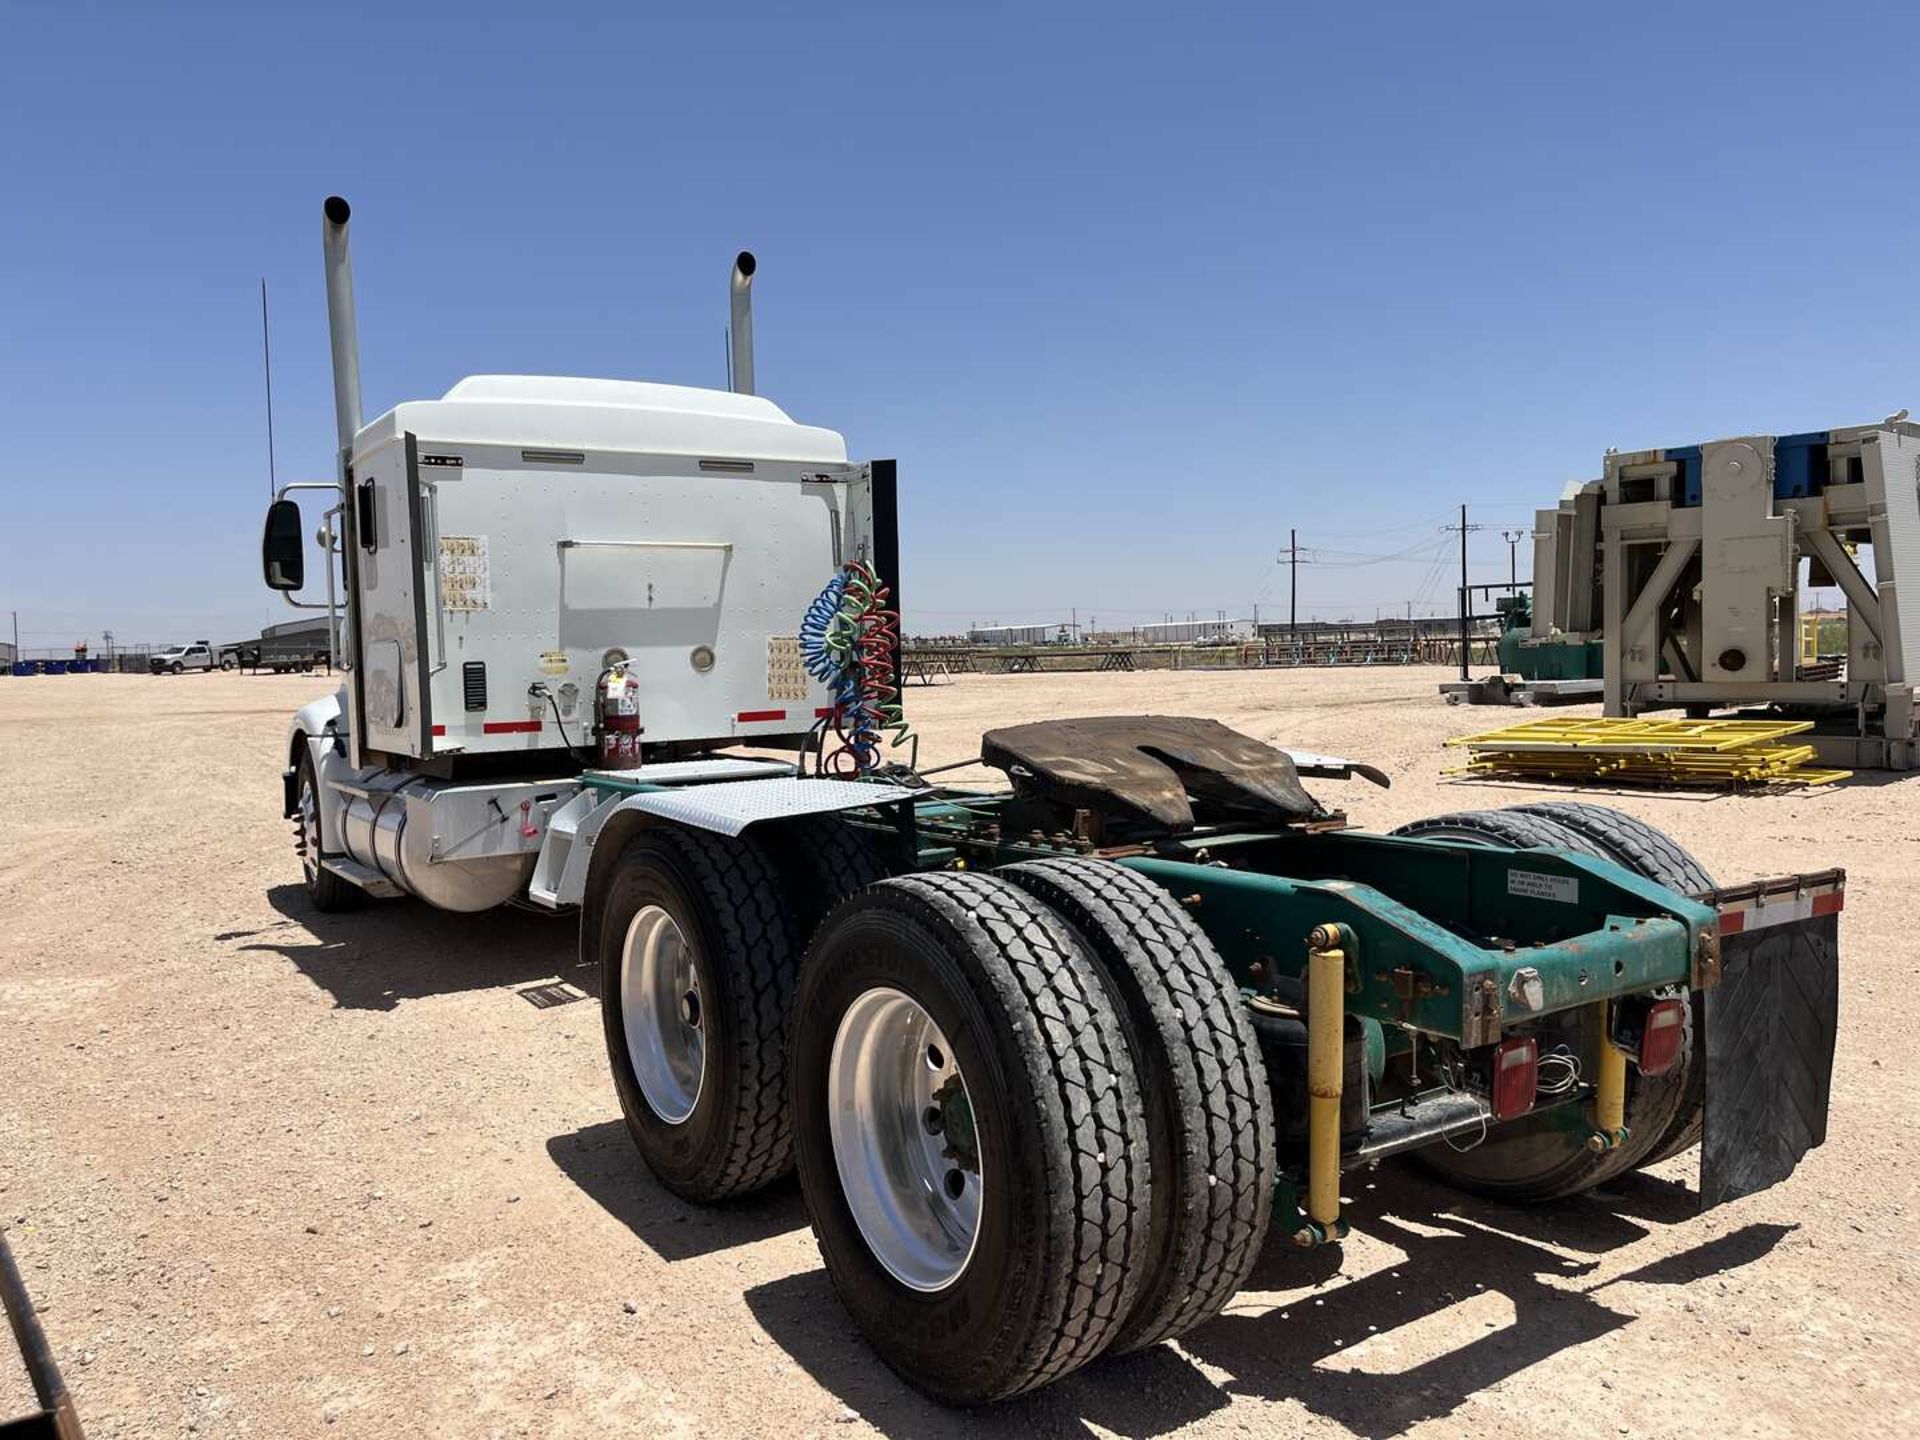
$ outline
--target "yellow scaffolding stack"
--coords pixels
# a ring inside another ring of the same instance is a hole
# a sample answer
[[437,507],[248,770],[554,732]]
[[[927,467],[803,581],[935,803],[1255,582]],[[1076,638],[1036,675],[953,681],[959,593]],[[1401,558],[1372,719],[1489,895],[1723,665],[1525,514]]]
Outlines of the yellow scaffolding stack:
[[1644,784],[1660,786],[1747,785],[1817,785],[1848,778],[1850,771],[1817,767],[1813,745],[1791,739],[1813,728],[1810,721],[1547,717],[1496,730],[1450,739],[1447,745],[1469,749],[1469,763],[1448,773],[1487,777]]

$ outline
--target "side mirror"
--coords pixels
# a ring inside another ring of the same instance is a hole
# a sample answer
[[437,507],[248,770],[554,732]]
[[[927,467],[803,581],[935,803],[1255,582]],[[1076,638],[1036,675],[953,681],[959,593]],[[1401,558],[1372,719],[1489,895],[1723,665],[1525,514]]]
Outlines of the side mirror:
[[304,586],[304,552],[301,515],[297,502],[281,498],[271,505],[266,516],[262,542],[262,558],[264,581],[268,588],[283,592],[297,592]]

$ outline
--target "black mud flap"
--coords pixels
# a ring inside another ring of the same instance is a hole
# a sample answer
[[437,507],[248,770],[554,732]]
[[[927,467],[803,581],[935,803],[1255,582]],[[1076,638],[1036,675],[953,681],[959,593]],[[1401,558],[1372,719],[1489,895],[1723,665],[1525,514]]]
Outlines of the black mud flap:
[[1762,1190],[1788,1178],[1803,1155],[1825,1141],[1838,1012],[1838,914],[1807,915],[1721,936],[1722,979],[1705,993],[1706,1066],[1700,1192],[1702,1210]]

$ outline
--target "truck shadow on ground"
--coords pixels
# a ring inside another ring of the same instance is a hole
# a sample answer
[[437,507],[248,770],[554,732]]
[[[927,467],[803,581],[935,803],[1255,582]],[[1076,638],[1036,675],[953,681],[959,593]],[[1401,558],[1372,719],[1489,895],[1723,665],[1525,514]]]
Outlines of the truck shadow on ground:
[[597,1123],[548,1139],[547,1150],[553,1161],[581,1190],[663,1259],[677,1262],[804,1229],[808,1222],[797,1184],[790,1177],[748,1197],[718,1206],[701,1206],[680,1199],[657,1182],[647,1170],[622,1120]]
[[[1386,1167],[1362,1186],[1348,1215],[1356,1233],[1390,1247],[1405,1257],[1350,1280],[1340,1280],[1338,1251],[1297,1252],[1279,1235],[1270,1240],[1244,1298],[1174,1347],[1100,1360],[1046,1390],[983,1412],[955,1412],[930,1404],[892,1375],[863,1343],[819,1269],[754,1288],[745,1297],[764,1330],[805,1370],[875,1427],[892,1436],[972,1435],[986,1429],[1076,1437],[1100,1430],[1144,1440],[1192,1423],[1241,1396],[1288,1401],[1371,1440],[1389,1440],[1422,1423],[1449,1416],[1479,1392],[1558,1354],[1633,1324],[1636,1316],[1608,1305],[1608,1290],[1635,1285],[1683,1285],[1726,1272],[1764,1257],[1793,1227],[1755,1223],[1601,1282],[1598,1256],[1650,1234],[1642,1220],[1661,1227],[1692,1213],[1691,1193],[1673,1183],[1645,1176],[1550,1210],[1527,1210],[1475,1200],[1430,1182],[1412,1168]],[[1410,1364],[1366,1342],[1395,1331]]]
[[[480,989],[529,986],[556,976],[589,995],[598,995],[598,977],[578,965],[576,916],[505,908],[473,915],[439,911],[413,900],[376,901],[359,910],[329,914],[315,910],[302,884],[286,884],[270,888],[266,899],[285,920],[255,932],[228,932],[214,938],[239,950],[275,953],[286,957],[343,1009],[390,1010],[404,1000]],[[537,991],[529,1000],[541,1004]]]

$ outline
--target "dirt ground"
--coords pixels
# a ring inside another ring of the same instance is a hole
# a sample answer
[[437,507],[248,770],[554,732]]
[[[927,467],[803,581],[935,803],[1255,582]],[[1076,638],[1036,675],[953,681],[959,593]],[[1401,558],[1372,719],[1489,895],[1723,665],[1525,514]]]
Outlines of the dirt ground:
[[[1038,1396],[970,1416],[929,1406],[872,1359],[833,1300],[792,1184],[718,1212],[692,1209],[652,1184],[624,1135],[603,1057],[594,978],[575,967],[572,920],[510,911],[460,918],[403,901],[331,918],[308,908],[278,795],[284,724],[325,679],[220,676],[5,679],[0,691],[0,1213],[91,1435],[405,1436],[1326,1434],[1506,1437],[1898,1435],[1920,1423],[1919,1138],[1903,1107],[1920,1089],[1920,1057],[1905,1010],[1920,952],[1909,909],[1920,859],[1920,778],[1871,777],[1810,793],[1714,798],[1632,795],[1613,802],[1670,830],[1724,881],[1841,862],[1852,874],[1843,932],[1845,1000],[1829,1141],[1776,1190],[1691,1219],[1692,1156],[1557,1209],[1522,1210],[1463,1199],[1396,1165],[1350,1177],[1355,1238],[1310,1257],[1272,1243],[1250,1290],[1184,1345],[1094,1365]],[[963,758],[989,725],[1079,712],[1210,714],[1260,737],[1374,760],[1395,787],[1313,783],[1365,827],[1517,801],[1539,792],[1443,780],[1441,739],[1511,714],[1441,706],[1432,669],[1329,672],[971,677],[909,692],[928,764]]]

